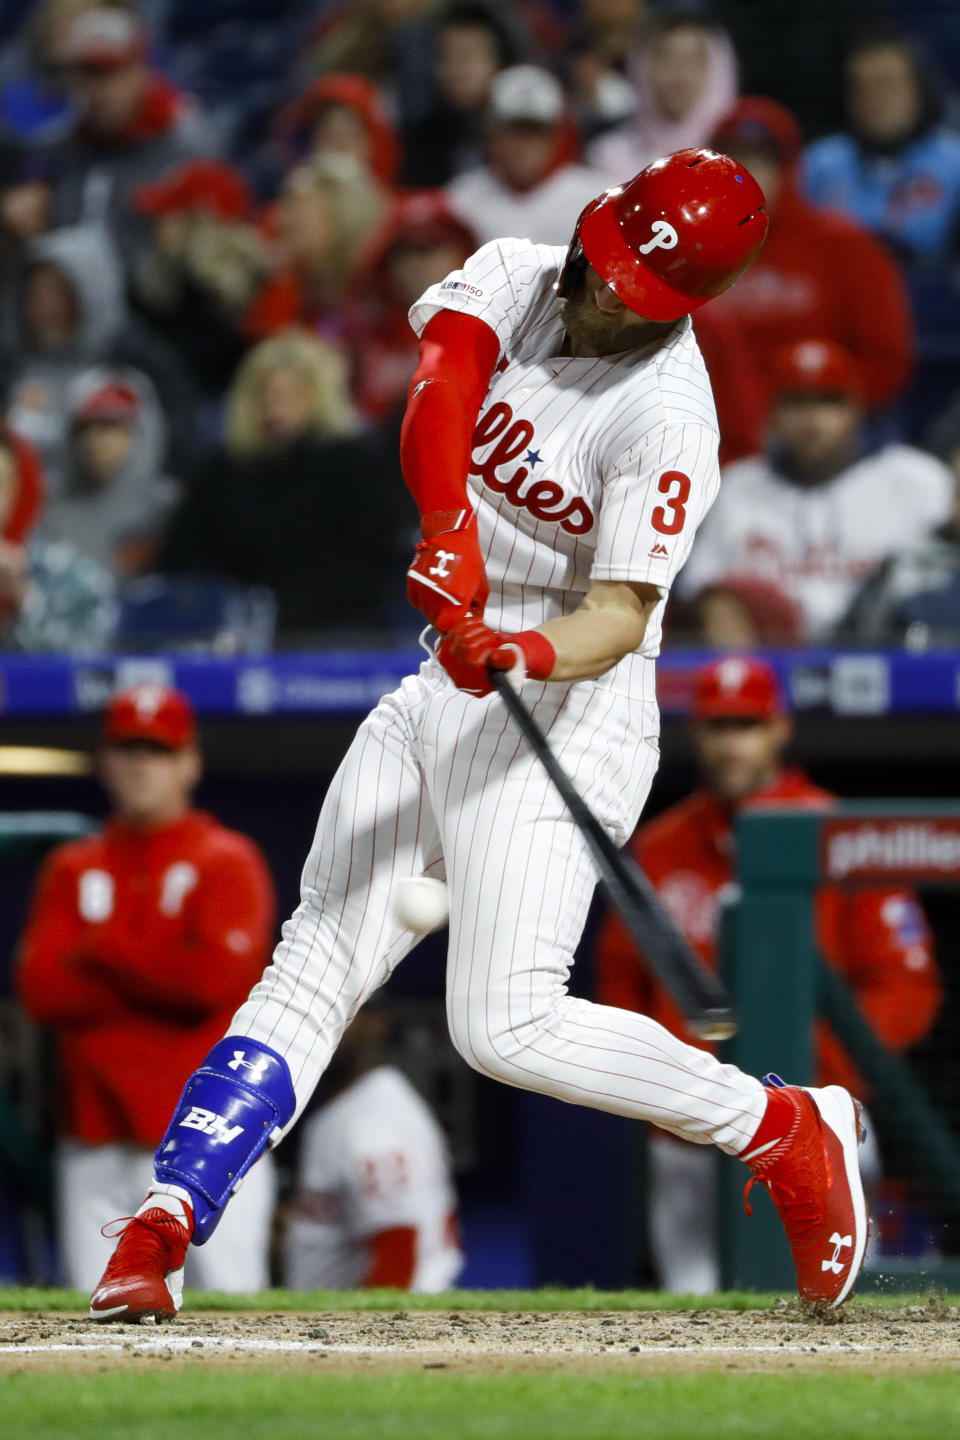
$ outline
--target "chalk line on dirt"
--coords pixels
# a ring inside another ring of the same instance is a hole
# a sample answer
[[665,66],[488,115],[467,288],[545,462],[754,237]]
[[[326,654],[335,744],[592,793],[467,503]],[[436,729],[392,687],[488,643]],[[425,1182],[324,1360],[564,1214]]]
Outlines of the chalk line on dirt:
[[[425,1353],[422,1346],[384,1345],[227,1337],[172,1337],[168,1339],[134,1337],[100,1341],[79,1341],[74,1343],[0,1344],[0,1355],[48,1354],[119,1353],[132,1350],[142,1354],[178,1352],[185,1353],[202,1349],[212,1351],[233,1351],[241,1353],[312,1353],[413,1355]],[[696,1345],[641,1345],[629,1346],[631,1353],[652,1354],[682,1354],[741,1355],[745,1353],[766,1354],[782,1353],[783,1347],[777,1344],[759,1344],[728,1346]],[[803,1348],[836,1353],[871,1352],[877,1347],[864,1344],[831,1342],[808,1345]],[[624,1349],[620,1343],[615,1349]]]

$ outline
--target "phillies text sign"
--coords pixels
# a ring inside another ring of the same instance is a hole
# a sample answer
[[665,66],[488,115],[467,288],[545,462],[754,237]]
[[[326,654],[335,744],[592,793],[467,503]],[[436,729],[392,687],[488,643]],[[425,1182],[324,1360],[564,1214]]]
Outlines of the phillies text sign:
[[821,834],[821,861],[825,880],[839,881],[901,878],[906,881],[950,882],[960,880],[960,818],[904,817],[894,818],[832,819],[824,822]]

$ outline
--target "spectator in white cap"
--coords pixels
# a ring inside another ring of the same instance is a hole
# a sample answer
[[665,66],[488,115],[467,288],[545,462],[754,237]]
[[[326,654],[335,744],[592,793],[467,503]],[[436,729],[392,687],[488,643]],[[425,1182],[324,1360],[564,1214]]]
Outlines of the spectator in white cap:
[[486,163],[454,179],[446,189],[452,208],[477,234],[482,243],[506,235],[551,245],[565,244],[582,208],[615,181],[605,173],[577,162],[577,134],[560,85],[548,71],[532,65],[516,65],[500,72],[493,81],[487,119]]
[[59,148],[54,216],[58,224],[98,221],[107,223],[124,240],[125,253],[142,232],[143,222],[131,212],[129,201],[134,190],[189,159],[214,152],[213,137],[193,102],[148,65],[148,34],[136,15],[119,9],[97,8],[79,15],[66,34],[60,57],[76,107],[75,126]]

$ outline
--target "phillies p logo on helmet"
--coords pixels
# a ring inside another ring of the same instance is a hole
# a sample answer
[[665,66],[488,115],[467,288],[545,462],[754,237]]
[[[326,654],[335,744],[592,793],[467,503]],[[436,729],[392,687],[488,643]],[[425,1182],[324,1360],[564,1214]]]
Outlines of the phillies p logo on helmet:
[[646,243],[638,246],[639,253],[646,254],[655,249],[674,249],[680,240],[677,231],[668,221],[658,220],[651,225],[652,238]]

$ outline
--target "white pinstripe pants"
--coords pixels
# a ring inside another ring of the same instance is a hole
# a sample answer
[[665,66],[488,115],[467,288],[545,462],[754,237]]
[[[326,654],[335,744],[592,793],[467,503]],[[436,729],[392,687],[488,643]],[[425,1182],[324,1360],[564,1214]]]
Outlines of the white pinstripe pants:
[[[509,1084],[658,1124],[695,1141],[714,1143],[733,1153],[746,1148],[766,1105],[760,1082],[679,1041],[649,1018],[569,997],[565,986],[597,877],[586,847],[555,791],[495,695],[480,699],[460,693],[433,660],[374,709],[362,724],[327,794],[302,878],[301,903],[285,927],[272,963],[227,1032],[256,1038],[286,1056],[301,1111],[355,1012],[417,941],[392,915],[391,892],[397,878],[425,873],[447,878],[451,899],[447,978],[447,1020],[454,1045],[474,1068]],[[623,842],[635,826],[656,770],[658,721],[650,662],[648,699],[629,698],[604,679],[567,686],[527,684],[523,693],[560,759],[615,840]]]

